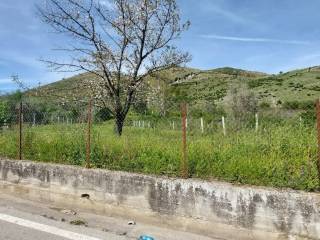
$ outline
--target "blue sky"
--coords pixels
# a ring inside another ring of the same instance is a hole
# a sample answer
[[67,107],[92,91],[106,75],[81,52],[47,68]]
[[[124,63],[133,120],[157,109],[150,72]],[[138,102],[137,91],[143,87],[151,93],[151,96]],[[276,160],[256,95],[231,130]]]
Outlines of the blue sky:
[[[299,0],[184,0],[178,0],[181,10],[183,19],[189,19],[192,24],[190,30],[184,34],[178,45],[182,49],[192,53],[193,59],[187,66],[203,69],[209,69],[226,66],[234,67],[271,73],[276,73],[309,66],[320,65],[320,0],[303,1]],[[11,75],[18,74],[22,80],[30,86],[52,82],[71,75],[70,73],[58,73],[50,72],[44,64],[39,61],[40,58],[49,58],[60,59],[64,57],[51,50],[58,46],[62,46],[66,39],[60,35],[56,35],[46,26],[40,22],[35,13],[35,4],[42,0],[0,0],[0,92],[10,91],[17,87],[10,80]]]

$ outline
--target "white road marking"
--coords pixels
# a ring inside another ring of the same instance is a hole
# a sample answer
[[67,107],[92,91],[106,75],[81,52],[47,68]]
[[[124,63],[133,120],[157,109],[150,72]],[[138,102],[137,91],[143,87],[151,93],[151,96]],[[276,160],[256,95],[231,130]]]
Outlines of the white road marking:
[[0,213],[0,220],[11,223],[21,226],[48,233],[65,238],[72,240],[103,240],[101,239],[84,235],[64,230],[60,229],[59,228],[46,225],[16,217]]

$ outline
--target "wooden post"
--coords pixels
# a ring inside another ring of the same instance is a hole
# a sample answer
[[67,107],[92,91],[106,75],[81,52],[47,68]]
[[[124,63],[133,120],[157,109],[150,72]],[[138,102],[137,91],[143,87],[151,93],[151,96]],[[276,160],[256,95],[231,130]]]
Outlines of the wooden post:
[[18,119],[19,130],[18,145],[18,159],[21,160],[22,160],[22,125],[23,127],[22,122],[23,122],[22,115],[22,107],[23,109],[22,101],[21,101],[19,106]]
[[204,121],[202,117],[201,118],[201,122],[200,120],[201,124],[201,131],[203,135],[204,132]]
[[258,132],[259,128],[259,117],[257,112],[255,115],[256,124],[255,125],[256,132]]
[[318,99],[316,105],[317,122],[317,133],[318,147],[318,151],[317,168],[318,172],[319,184],[320,186],[320,99]]
[[36,124],[36,115],[37,114],[33,113],[33,126],[37,125]]
[[225,118],[223,115],[222,119],[222,123],[223,133],[225,137],[226,135],[226,129],[225,122]]
[[187,156],[187,107],[186,103],[182,103],[181,106],[182,125],[182,152],[181,171],[181,176],[182,178],[186,178],[188,177],[188,173]]
[[88,108],[87,121],[88,126],[87,127],[87,134],[86,151],[86,168],[90,168],[90,163],[91,145],[91,136],[92,118],[92,98],[89,102]]
[[173,120],[172,125],[173,130],[175,130],[175,120],[174,122]]

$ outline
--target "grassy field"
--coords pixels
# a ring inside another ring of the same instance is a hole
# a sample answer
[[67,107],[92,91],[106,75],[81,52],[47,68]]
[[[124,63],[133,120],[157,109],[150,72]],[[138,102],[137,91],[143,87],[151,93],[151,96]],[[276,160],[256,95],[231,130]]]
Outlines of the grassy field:
[[[311,191],[319,191],[319,184],[316,167],[316,132],[314,126],[300,126],[297,122],[282,124],[274,124],[270,127],[264,126],[257,132],[253,129],[245,129],[238,131],[228,132],[227,136],[223,136],[221,129],[202,134],[198,131],[189,131],[188,136],[188,161],[190,177],[205,179],[217,179],[236,183],[290,188]],[[112,122],[94,126],[91,156],[92,167],[150,174],[172,176],[179,176],[181,156],[181,134],[179,130],[176,131],[161,127],[144,129],[131,127],[125,127],[124,134],[121,138],[114,135]],[[85,125],[46,125],[48,126],[24,127],[23,154],[24,158],[37,161],[85,166]],[[0,133],[0,156],[13,158],[17,157],[17,130],[5,130]]]

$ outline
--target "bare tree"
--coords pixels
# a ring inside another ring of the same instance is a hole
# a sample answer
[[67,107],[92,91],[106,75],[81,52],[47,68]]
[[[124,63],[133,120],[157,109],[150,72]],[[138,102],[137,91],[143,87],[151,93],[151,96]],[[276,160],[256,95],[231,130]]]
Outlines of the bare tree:
[[45,61],[57,71],[85,71],[93,74],[88,86],[92,90],[94,97],[102,102],[104,106],[110,108],[114,116],[116,125],[116,132],[121,135],[125,119],[135,98],[136,94],[145,77],[159,71],[183,64],[190,60],[189,54],[179,51],[172,43],[179,38],[182,32],[188,29],[190,22],[181,24],[179,9],[175,0],[53,0],[46,0],[44,4],[38,7],[38,11],[42,20],[54,28],[58,33],[67,34],[75,41],[66,48],[60,49],[69,53],[70,58],[67,62]]

